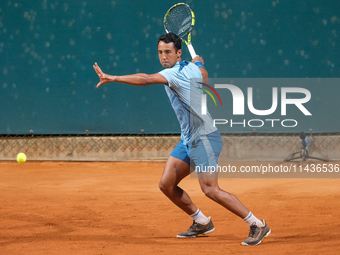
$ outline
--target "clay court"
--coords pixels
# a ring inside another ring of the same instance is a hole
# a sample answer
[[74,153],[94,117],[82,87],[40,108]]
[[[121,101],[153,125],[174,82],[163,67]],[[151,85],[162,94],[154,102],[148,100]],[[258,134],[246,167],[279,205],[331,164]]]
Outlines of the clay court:
[[246,238],[249,230],[247,224],[204,196],[200,189],[197,179],[187,177],[180,185],[185,189],[199,208],[212,217],[216,230],[207,236],[191,239],[177,239],[176,234],[185,230],[192,224],[191,219],[171,203],[158,189],[158,183],[166,162],[29,162],[22,164],[6,161],[0,163],[0,254],[251,254],[336,254],[339,246],[340,224],[340,179],[252,179],[248,178],[238,179],[220,179],[220,187],[233,193],[257,215],[266,219],[272,230],[271,235],[263,240],[261,244],[255,247],[243,247],[240,242]]

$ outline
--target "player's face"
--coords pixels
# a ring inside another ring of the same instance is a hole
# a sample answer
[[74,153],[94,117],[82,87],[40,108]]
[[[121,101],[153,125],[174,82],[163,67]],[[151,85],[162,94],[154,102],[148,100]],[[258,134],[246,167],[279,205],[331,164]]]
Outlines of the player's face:
[[160,62],[164,68],[170,68],[174,66],[177,62],[181,60],[181,49],[179,49],[176,53],[176,49],[173,42],[169,43],[166,43],[162,41],[160,41],[158,45],[158,50],[159,58]]

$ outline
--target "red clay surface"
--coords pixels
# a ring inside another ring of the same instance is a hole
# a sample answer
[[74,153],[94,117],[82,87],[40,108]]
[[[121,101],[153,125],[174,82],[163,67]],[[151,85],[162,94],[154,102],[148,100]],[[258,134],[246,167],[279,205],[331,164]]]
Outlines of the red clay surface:
[[191,239],[177,239],[175,234],[187,230],[192,223],[191,218],[172,204],[158,189],[158,183],[163,171],[165,162],[95,162],[91,163],[49,162],[29,162],[22,164],[11,162],[0,162],[0,254],[324,254],[339,254],[340,237],[340,179],[220,179],[219,183],[222,188],[234,194],[259,218],[265,218],[273,233],[256,247],[241,247],[241,241],[247,237],[249,228],[246,223],[203,195],[196,179],[187,177],[180,186],[187,191],[198,207],[208,216],[212,216],[216,230],[207,236]]

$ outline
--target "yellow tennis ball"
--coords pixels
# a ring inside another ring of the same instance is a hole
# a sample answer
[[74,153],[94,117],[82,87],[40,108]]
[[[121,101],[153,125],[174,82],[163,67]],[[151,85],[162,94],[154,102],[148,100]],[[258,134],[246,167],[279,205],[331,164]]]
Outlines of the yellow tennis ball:
[[18,163],[22,163],[26,162],[26,155],[23,153],[19,153],[17,156],[17,161]]

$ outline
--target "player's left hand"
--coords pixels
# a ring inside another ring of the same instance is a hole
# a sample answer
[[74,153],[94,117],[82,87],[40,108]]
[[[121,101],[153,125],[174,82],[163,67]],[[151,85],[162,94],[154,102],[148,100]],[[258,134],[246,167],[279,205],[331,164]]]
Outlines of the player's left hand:
[[99,67],[97,63],[96,62],[93,66],[94,69],[98,75],[100,79],[100,81],[97,85],[97,89],[98,88],[102,85],[106,83],[112,82],[111,81],[110,76],[102,72],[101,68]]
[[202,62],[203,66],[204,65],[204,61],[202,57],[198,55],[190,62],[195,63],[195,61],[199,61]]

